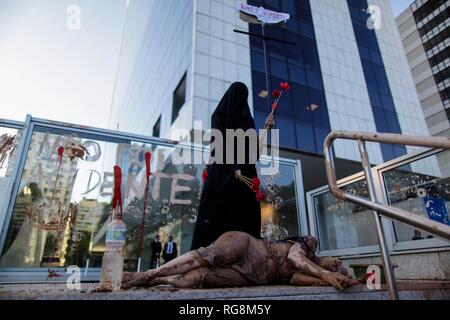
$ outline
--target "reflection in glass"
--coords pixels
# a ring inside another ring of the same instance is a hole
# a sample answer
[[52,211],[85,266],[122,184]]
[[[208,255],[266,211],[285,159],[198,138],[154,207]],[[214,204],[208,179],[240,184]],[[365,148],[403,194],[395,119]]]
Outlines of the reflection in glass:
[[[422,159],[412,163],[408,166],[400,167],[384,173],[385,186],[389,204],[420,216],[425,217],[438,222],[450,225],[449,217],[450,203],[450,181],[449,174],[450,152],[446,151],[433,156]],[[423,240],[433,238],[432,234],[417,230],[398,222],[394,222],[395,234],[398,242]]]
[[[27,152],[24,169],[20,176],[20,185],[0,259],[0,268],[63,268],[73,265],[81,267],[100,268],[105,246],[106,229],[111,220],[111,204],[113,189],[113,167],[118,164],[122,169],[123,216],[128,229],[124,269],[136,272],[139,257],[139,239],[143,238],[141,270],[149,269],[151,258],[151,242],[155,235],[160,235],[162,244],[172,235],[182,255],[190,249],[202,184],[201,174],[204,165],[174,164],[172,156],[179,148],[126,140],[111,136],[100,136],[92,133],[74,134],[69,130],[37,127],[32,135],[30,146]],[[266,202],[262,203],[263,215],[262,235],[267,239],[276,240],[298,235],[298,211],[295,181],[295,165],[280,164],[280,173],[276,176],[262,179],[262,189],[268,196]],[[142,228],[146,174],[144,154],[151,151],[151,174],[147,198],[146,213]],[[64,147],[60,163],[57,151]]]
[[0,218],[6,214],[2,210],[6,210],[6,204],[9,200],[9,196],[11,192],[12,182],[11,178],[15,162],[17,149],[21,136],[21,130],[14,129],[2,127],[0,127]]
[[[317,222],[320,247],[322,251],[331,250],[353,248],[375,245],[377,244],[377,239],[375,223],[372,211],[357,205],[337,199],[328,191],[314,197],[315,210],[317,213]],[[368,199],[368,194],[366,180],[353,183],[342,188],[345,192]]]
[[280,165],[280,172],[274,176],[263,177],[262,181],[262,190],[267,196],[267,200],[261,204],[262,224],[262,230],[261,232],[262,238],[273,241],[283,240],[289,237],[298,236],[299,228],[298,220],[295,183],[294,174],[292,167],[284,165]]

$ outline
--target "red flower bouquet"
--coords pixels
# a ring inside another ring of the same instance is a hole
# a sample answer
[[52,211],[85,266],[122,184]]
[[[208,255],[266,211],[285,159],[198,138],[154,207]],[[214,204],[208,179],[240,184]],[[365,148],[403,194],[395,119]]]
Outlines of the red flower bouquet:
[[290,85],[286,82],[284,82],[280,84],[280,87],[282,90],[287,92],[290,91]]
[[281,84],[280,82],[280,87],[279,89],[275,89],[272,93],[272,95],[275,99],[274,103],[272,105],[272,109],[271,114],[272,116],[279,107],[279,102],[284,92],[288,92],[291,90],[290,86],[288,82],[282,82]]
[[204,184],[208,178],[208,172],[206,168],[205,168],[202,173],[202,178]]

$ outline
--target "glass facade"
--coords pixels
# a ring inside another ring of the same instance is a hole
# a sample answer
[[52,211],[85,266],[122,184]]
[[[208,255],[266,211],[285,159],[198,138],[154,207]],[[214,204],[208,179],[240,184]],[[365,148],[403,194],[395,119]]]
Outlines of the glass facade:
[[[399,122],[394,102],[377,38],[376,34],[374,29],[368,28],[368,22],[371,18],[368,12],[368,4],[367,0],[347,0],[350,11],[351,17],[365,77],[376,126],[378,132],[396,133],[401,134],[402,132]],[[406,147],[381,144],[381,149],[384,161],[388,161],[400,156],[407,154]]]
[[[410,170],[410,167],[419,166],[429,166],[429,160],[442,156],[449,156],[450,151],[444,151],[443,153],[427,158],[416,161],[409,166],[398,167],[383,173],[384,183],[389,204],[393,206],[423,217],[448,225],[450,225],[448,212],[450,212],[450,180],[448,167],[441,166],[440,175],[429,175],[419,172]],[[399,222],[393,222],[394,226],[396,241],[401,242],[424,240],[435,238],[430,234],[418,230]]]
[[16,155],[22,135],[22,130],[18,128],[2,126],[0,124],[0,229],[3,222],[4,216],[3,212],[9,200],[10,194],[9,190],[14,182],[13,175],[13,170],[16,160]]
[[[17,187],[17,195],[1,234],[0,245],[0,273],[10,268],[31,269],[65,268],[72,265],[95,270],[101,267],[102,257],[105,250],[105,236],[107,227],[111,219],[111,203],[114,183],[113,166],[118,164],[122,169],[122,188],[124,220],[127,226],[127,240],[125,248],[125,270],[135,271],[140,257],[142,258],[141,269],[147,269],[150,263],[152,238],[159,233],[164,244],[171,234],[178,245],[180,255],[190,250],[202,185],[201,175],[204,165],[173,162],[173,156],[191,152],[191,157],[199,157],[203,149],[187,145],[182,147],[175,144],[116,132],[100,132],[93,129],[74,130],[71,126],[40,123],[30,125],[30,129],[25,130],[25,136],[31,136],[22,154],[9,153],[0,172],[0,185],[5,204],[11,192],[13,181]],[[269,240],[279,240],[299,235],[299,219],[301,207],[297,197],[299,190],[297,170],[301,170],[294,161],[281,161],[278,175],[262,178],[261,188],[267,195],[267,199],[261,203],[262,215],[262,237]],[[151,152],[151,173],[144,216],[146,173],[144,156],[145,152]],[[21,135],[20,129],[0,128],[0,137],[13,137],[13,148]],[[17,176],[13,176],[12,170],[16,158],[24,162]],[[58,151],[63,146],[65,151],[60,159]],[[0,218],[4,215],[7,205],[0,210]],[[140,256],[140,242],[142,238],[143,243],[142,252]],[[80,151],[71,157],[74,150]]]
[[[291,84],[292,90],[282,97],[277,114],[277,125],[280,129],[280,144],[284,147],[319,154],[323,152],[323,141],[331,130],[329,120],[327,105],[325,96],[320,64],[310,6],[309,1],[282,0],[252,0],[248,3],[255,6],[261,6],[274,11],[290,13],[291,18],[284,29],[274,26],[265,27],[267,36],[295,43],[294,45],[272,41],[268,41],[268,47],[270,78],[270,89],[276,89],[281,82],[287,81]],[[253,85],[253,100],[257,127],[262,127],[268,112],[266,99],[259,96],[262,91],[266,90],[264,53],[262,40],[253,36],[250,41],[251,47],[251,61]],[[250,33],[261,34],[261,26],[250,24]]]
[[[371,210],[354,204],[337,199],[328,191],[314,197],[314,208],[317,213],[316,220],[317,232],[319,236],[320,250],[324,251],[372,246],[378,243],[377,239],[375,221]],[[365,198],[368,198],[367,182],[364,180],[353,183],[342,188],[345,192]]]

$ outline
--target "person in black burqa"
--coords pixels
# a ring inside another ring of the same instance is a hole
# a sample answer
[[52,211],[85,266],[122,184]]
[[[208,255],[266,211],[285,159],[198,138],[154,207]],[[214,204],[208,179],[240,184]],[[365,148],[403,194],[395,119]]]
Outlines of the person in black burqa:
[[[191,250],[195,250],[201,247],[207,247],[223,234],[229,231],[241,231],[249,234],[257,239],[261,237],[261,213],[260,204],[257,200],[254,192],[239,179],[239,174],[251,179],[257,177],[255,162],[259,159],[259,151],[256,147],[257,154],[250,154],[249,139],[246,139],[246,145],[245,164],[237,164],[236,140],[234,153],[235,157],[234,164],[222,164],[214,163],[206,166],[207,177],[203,186],[192,243]],[[255,129],[255,123],[248,104],[249,91],[245,84],[237,82],[232,84],[223,97],[211,118],[211,128],[219,130],[222,134],[223,140],[223,163],[227,162],[227,148],[226,129],[241,129],[245,132],[250,129]],[[264,128],[267,129],[274,125],[274,118],[271,114],[266,121]],[[211,157],[216,158],[216,151],[212,150]],[[215,142],[213,137],[211,143]]]
[[160,256],[162,250],[162,246],[160,240],[160,236],[158,235],[156,235],[153,240],[151,244],[151,258],[150,267],[151,269],[156,268],[158,267]]
[[173,240],[173,236],[169,236],[169,241],[165,244],[163,252],[163,258],[165,263],[166,263],[176,258],[178,254],[177,245]]

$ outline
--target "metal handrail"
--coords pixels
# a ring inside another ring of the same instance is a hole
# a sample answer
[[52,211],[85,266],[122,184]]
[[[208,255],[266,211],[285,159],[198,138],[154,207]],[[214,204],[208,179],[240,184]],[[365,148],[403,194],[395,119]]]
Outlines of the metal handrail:
[[[325,165],[330,192],[337,198],[342,200],[347,201],[369,208],[373,210],[376,224],[378,239],[391,299],[398,299],[398,294],[394,278],[393,270],[385,238],[380,215],[407,224],[445,239],[450,240],[450,227],[438,222],[433,221],[413,214],[404,210],[383,204],[377,198],[375,191],[371,167],[365,143],[365,141],[402,145],[443,149],[450,149],[450,138],[441,137],[412,136],[384,133],[371,133],[344,131],[334,131],[328,135],[324,143]],[[337,183],[335,167],[333,159],[332,146],[333,142],[338,139],[351,140],[357,141],[362,160],[362,164],[367,182],[370,200],[347,193],[339,188]]]

